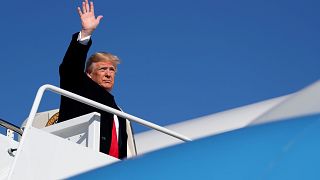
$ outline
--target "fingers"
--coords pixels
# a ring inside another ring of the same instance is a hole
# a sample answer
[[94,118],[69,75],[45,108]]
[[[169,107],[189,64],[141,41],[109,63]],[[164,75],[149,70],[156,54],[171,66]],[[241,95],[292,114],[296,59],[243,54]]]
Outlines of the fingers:
[[88,0],[85,0],[85,4],[86,12],[89,12],[90,11],[89,4]]
[[77,9],[79,16],[83,16],[81,15],[83,14],[80,7],[77,7]]
[[92,1],[90,3],[90,13],[91,11],[94,15],[94,5]]
[[103,17],[102,15],[101,15],[100,14],[97,18],[98,24],[100,21]]
[[86,13],[87,12],[86,7],[86,6],[85,2],[82,2],[82,13]]
[[80,15],[80,13],[83,14],[89,12],[91,12],[93,7],[93,2],[90,2],[90,6],[89,8],[89,4],[88,0],[86,0],[82,2],[82,11],[80,7],[78,7],[78,11]]
[[90,5],[88,1],[89,0],[86,0],[82,2],[82,10],[79,6],[78,9],[77,7],[79,15],[83,15],[82,14],[90,12],[94,14],[94,5],[92,1],[91,0]]

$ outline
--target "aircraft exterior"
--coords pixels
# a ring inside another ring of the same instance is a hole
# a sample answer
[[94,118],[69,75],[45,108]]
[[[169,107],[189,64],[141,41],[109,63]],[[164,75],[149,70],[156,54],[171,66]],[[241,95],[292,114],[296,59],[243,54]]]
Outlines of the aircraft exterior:
[[[86,179],[90,178],[99,179],[126,179],[130,178],[141,179],[196,179],[200,178],[215,179],[319,179],[318,164],[320,144],[317,140],[320,134],[320,95],[320,82],[317,82],[295,93],[218,113],[164,127],[158,126],[152,123],[125,113],[118,112],[103,106],[101,108],[122,116],[130,120],[155,129],[137,134],[128,142],[129,158],[122,161],[99,152],[99,135],[100,117],[98,113],[92,113],[50,126],[45,127],[48,117],[54,114],[57,110],[35,114],[44,89],[40,88],[33,107],[25,124],[22,137],[18,140],[12,139],[12,131],[8,130],[7,136],[0,134],[0,156],[2,160],[0,164],[0,179],[63,179],[67,178],[76,179]],[[87,102],[84,98],[80,101],[98,106],[95,102]],[[60,92],[59,88],[52,87],[53,92]]]

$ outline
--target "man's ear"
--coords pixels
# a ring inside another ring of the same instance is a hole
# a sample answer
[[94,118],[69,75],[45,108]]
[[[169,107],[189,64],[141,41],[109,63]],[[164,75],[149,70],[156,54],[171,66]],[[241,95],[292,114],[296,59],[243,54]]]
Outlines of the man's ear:
[[92,79],[92,75],[91,77],[90,73],[86,72],[87,76],[91,79]]

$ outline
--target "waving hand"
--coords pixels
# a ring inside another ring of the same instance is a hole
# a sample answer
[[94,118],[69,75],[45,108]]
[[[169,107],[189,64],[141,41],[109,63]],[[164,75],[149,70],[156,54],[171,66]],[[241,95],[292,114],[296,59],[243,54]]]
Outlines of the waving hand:
[[94,6],[93,2],[89,2],[91,3],[89,4],[88,0],[84,0],[86,1],[82,2],[82,10],[79,6],[78,8],[78,12],[81,20],[82,28],[81,32],[82,38],[86,37],[92,34],[99,24],[103,16],[99,15],[98,17],[95,17],[94,10]]

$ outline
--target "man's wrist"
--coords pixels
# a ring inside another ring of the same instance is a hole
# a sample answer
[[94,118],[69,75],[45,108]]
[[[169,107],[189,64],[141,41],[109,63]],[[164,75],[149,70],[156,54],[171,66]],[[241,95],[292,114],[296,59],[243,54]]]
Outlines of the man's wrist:
[[88,36],[91,36],[93,32],[93,30],[89,29],[81,29],[81,31],[80,31],[82,35],[82,38],[84,38]]
[[87,45],[90,40],[91,36],[92,35],[87,36],[83,36],[83,34],[81,30],[78,35],[77,41],[80,43],[84,45]]

